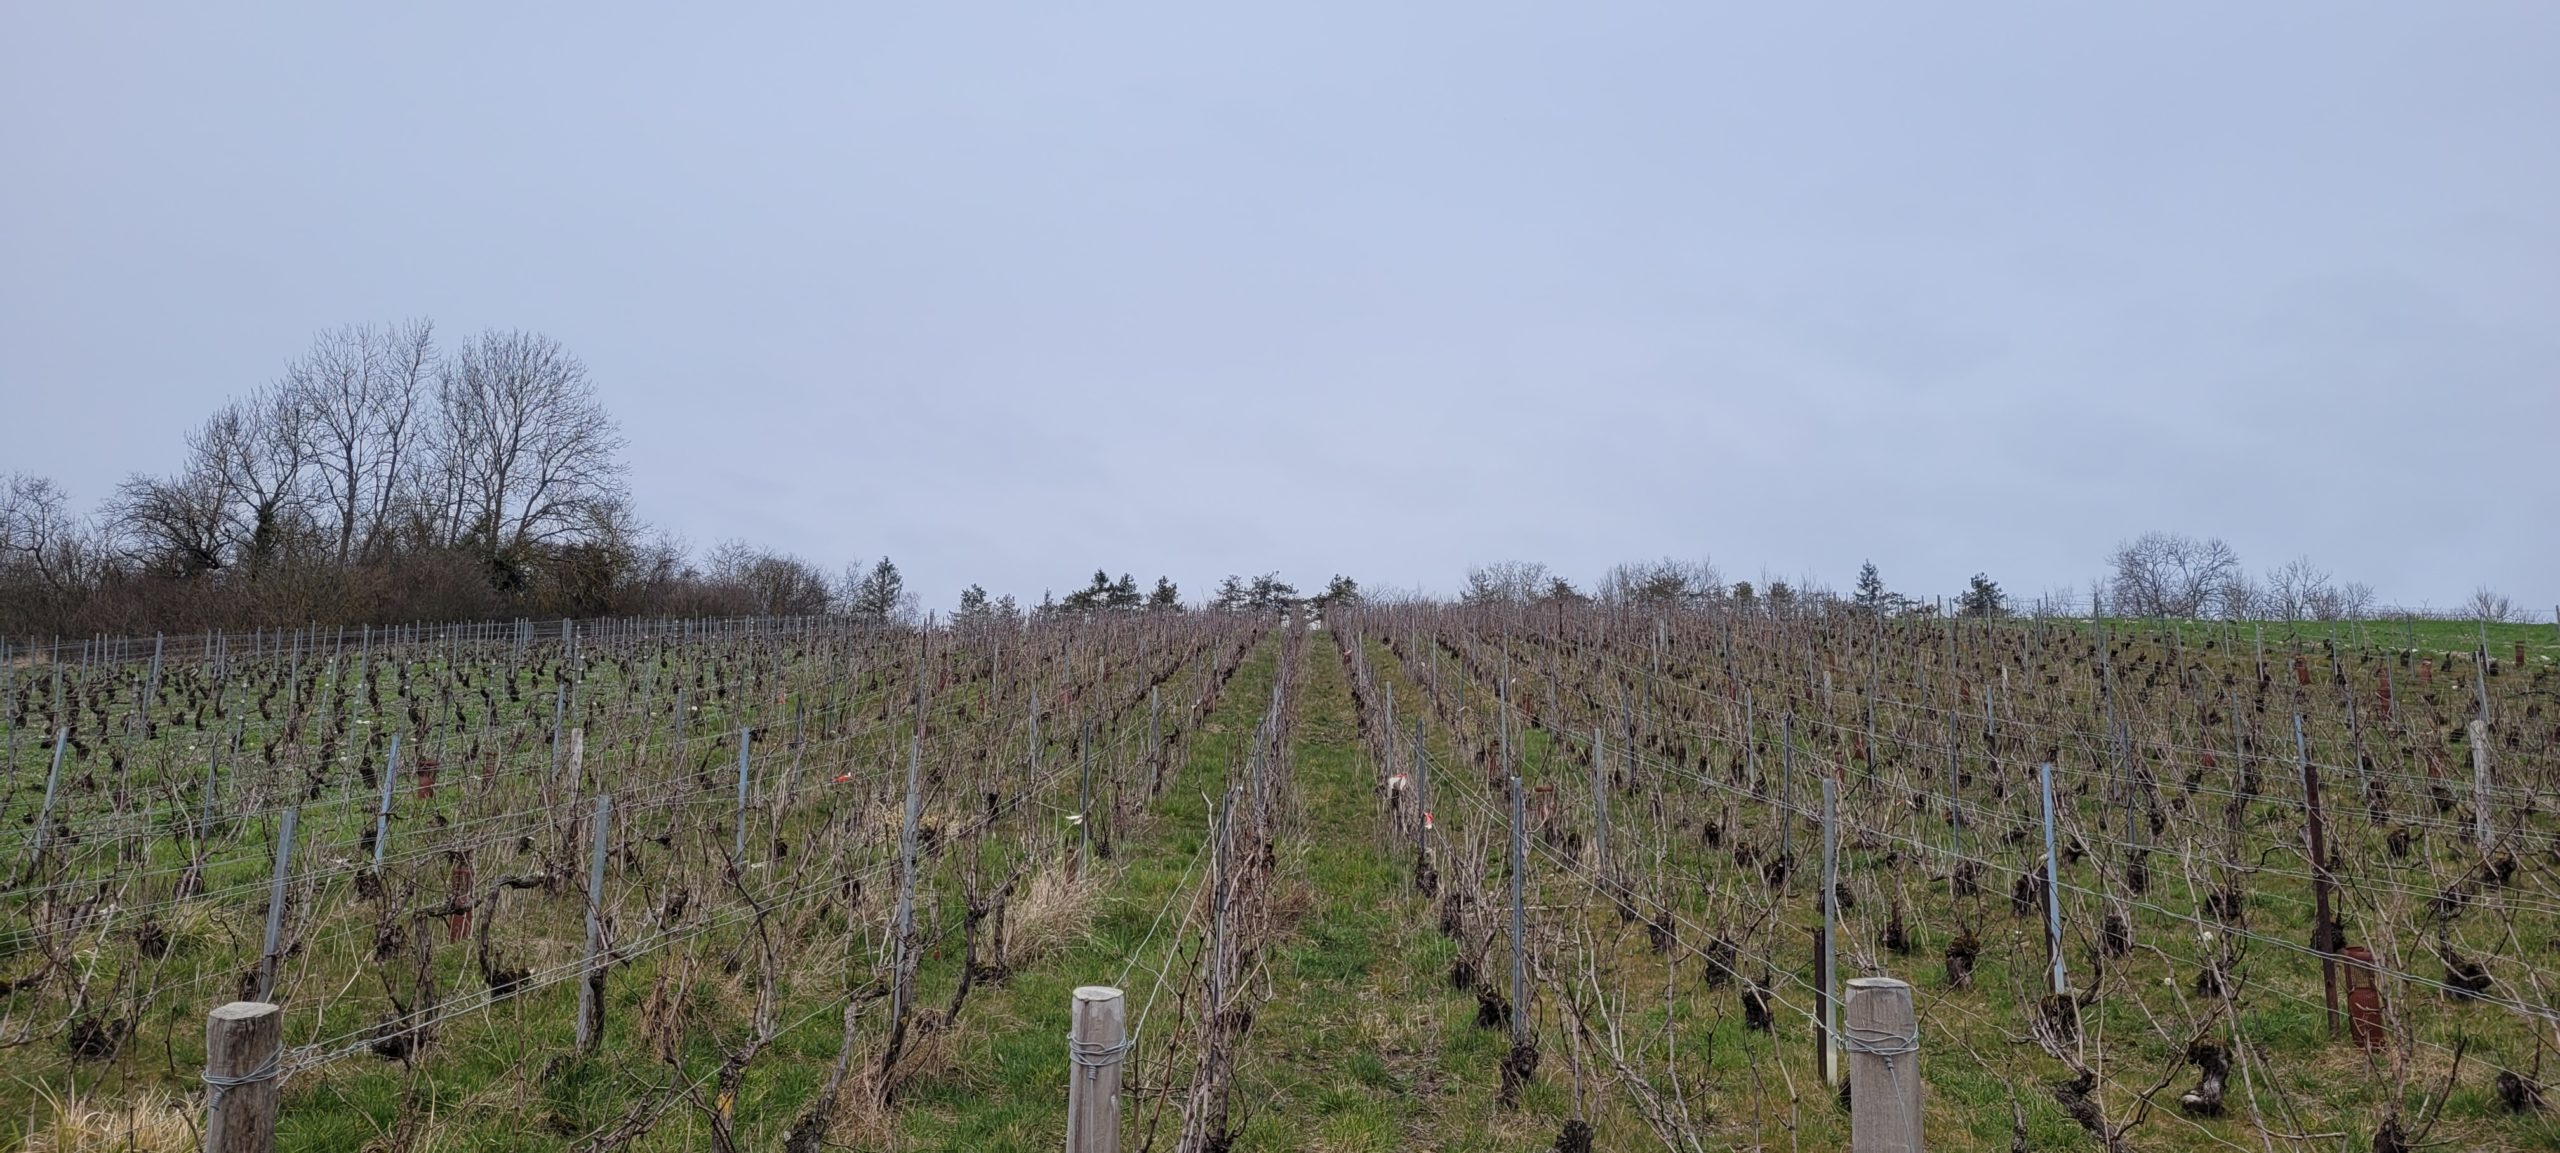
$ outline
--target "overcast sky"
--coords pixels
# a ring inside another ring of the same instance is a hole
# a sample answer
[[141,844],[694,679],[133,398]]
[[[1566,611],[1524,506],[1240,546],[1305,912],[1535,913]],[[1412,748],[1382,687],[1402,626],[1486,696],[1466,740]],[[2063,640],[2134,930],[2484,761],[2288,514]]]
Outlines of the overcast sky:
[[2303,554],[2399,603],[2450,605],[2487,583],[2549,613],[2560,585],[2560,4],[1866,5],[1263,5],[846,6],[123,5],[27,2],[0,13],[0,466],[54,476],[87,504],[130,471],[171,468],[189,429],[335,325],[431,316],[450,339],[493,326],[544,331],[584,358],[623,425],[640,513],[700,547],[738,535],[836,565],[889,553],[935,609],[971,580],[1033,600],[1102,568],[1175,578],[1195,598],[1226,572],[1454,590],[1470,561],[1534,558],[1585,582],[1617,559],[1707,555],[1734,577],[1810,575],[1844,588],[1869,556],[1897,590],[1942,594],[1983,569],[2017,592],[2088,583],[2114,542],[2153,527],[2228,538],[2255,569]]

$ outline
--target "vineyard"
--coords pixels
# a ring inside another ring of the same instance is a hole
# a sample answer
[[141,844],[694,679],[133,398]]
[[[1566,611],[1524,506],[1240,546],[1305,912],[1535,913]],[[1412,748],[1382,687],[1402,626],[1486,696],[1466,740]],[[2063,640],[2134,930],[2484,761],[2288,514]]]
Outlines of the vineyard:
[[[1056,1149],[1068,1129],[1070,1087],[1115,1076],[1122,1149],[1847,1149],[1856,1095],[1917,1089],[1928,1146],[1941,1149],[2533,1149],[2560,1146],[2560,651],[2551,629],[2010,619],[1565,607],[1338,606],[1328,613],[1115,611],[916,630],[832,617],[311,629],[14,648],[1,663],[0,1117],[16,1118],[0,1147],[178,1150],[201,1142],[208,1094],[275,1094],[278,1149]],[[207,1012],[235,1000],[281,1005],[276,1065],[207,1084]],[[1909,982],[1915,1027],[1887,1037],[1844,1017],[1839,990],[1873,975]],[[1121,989],[1126,1043],[1068,1044],[1073,989]],[[1915,1086],[1850,1078],[1877,1058]]]

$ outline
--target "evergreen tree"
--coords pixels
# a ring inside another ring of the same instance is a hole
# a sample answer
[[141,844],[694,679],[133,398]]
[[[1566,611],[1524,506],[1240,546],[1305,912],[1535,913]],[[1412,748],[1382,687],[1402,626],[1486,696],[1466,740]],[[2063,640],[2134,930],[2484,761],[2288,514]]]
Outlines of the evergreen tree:
[[1863,563],[1858,576],[1852,600],[1862,611],[1873,614],[1882,613],[1890,609],[1897,598],[1887,589],[1874,562],[1870,560]]
[[845,601],[848,612],[854,616],[885,624],[900,615],[906,596],[903,578],[895,564],[884,555],[866,574],[849,579]]
[[1967,591],[1960,597],[1960,612],[1966,616],[1980,618],[1993,618],[2007,615],[2007,597],[1997,582],[1993,581],[1983,573],[1976,573],[1970,580]]
[[1148,600],[1149,609],[1179,611],[1182,607],[1177,586],[1166,577],[1160,575]]
[[1245,595],[1245,607],[1259,610],[1284,611],[1298,600],[1298,590],[1292,585],[1279,579],[1276,571],[1256,576],[1247,588]]
[[1112,583],[1107,571],[1097,568],[1087,586],[1068,595],[1059,607],[1064,611],[1082,613],[1090,612],[1107,606],[1112,590]]

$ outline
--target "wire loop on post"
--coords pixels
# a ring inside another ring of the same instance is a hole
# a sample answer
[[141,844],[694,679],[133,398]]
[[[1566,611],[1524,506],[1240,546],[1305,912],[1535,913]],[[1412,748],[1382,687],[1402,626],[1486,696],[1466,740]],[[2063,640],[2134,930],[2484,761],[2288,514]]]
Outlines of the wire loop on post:
[[1883,1058],[1889,1072],[1892,1068],[1894,1057],[1915,1052],[1920,1048],[1916,1019],[1907,1035],[1878,1030],[1845,1026],[1840,1036],[1841,1047],[1852,1053],[1862,1053]]
[[229,1090],[275,1080],[280,1076],[279,1052],[271,1052],[260,1066],[246,1073],[235,1075],[222,1075],[206,1072],[200,1074],[201,1081],[209,1087],[207,1108],[216,1108]]
[[1070,1034],[1067,1038],[1071,1061],[1085,1070],[1088,1079],[1097,1077],[1100,1069],[1117,1065],[1134,1047],[1137,1040],[1133,1037],[1114,1043],[1086,1042]]

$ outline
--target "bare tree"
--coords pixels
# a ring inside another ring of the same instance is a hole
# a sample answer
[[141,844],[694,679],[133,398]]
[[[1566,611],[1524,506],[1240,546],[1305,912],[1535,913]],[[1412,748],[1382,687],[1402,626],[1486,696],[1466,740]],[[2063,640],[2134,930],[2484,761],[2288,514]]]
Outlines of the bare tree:
[[103,512],[127,554],[148,569],[165,576],[184,578],[225,569],[230,558],[226,543],[226,504],[219,478],[206,470],[191,469],[164,479],[137,474],[124,481]]
[[290,539],[302,529],[306,511],[304,482],[309,469],[309,445],[303,434],[304,413],[288,389],[270,387],[229,403],[215,413],[189,440],[189,457],[182,475],[206,477],[221,494],[223,546],[231,563],[256,571],[283,551]]
[[753,546],[733,539],[716,547],[707,558],[710,580],[736,589],[745,600],[745,611],[759,615],[814,615],[827,612],[834,602],[834,592],[825,573],[815,565],[799,557]]
[[31,575],[54,592],[68,591],[77,585],[88,561],[79,522],[70,513],[67,493],[51,479],[23,473],[11,474],[0,488],[0,567]]
[[2477,619],[2492,623],[2501,623],[2521,619],[2518,611],[2510,598],[2485,586],[2478,587],[2465,606],[2465,612]]
[[1466,576],[1466,586],[1461,595],[1462,602],[1470,604],[1526,604],[1545,594],[1551,585],[1547,566],[1539,562],[1503,561],[1471,567]]
[[2315,565],[2306,557],[2297,557],[2271,571],[2266,578],[2266,609],[2277,618],[2288,621],[2299,621],[2307,618],[2336,619],[2335,593],[2331,585],[2331,574]]
[[430,378],[437,365],[431,323],[421,321],[385,326],[349,326],[320,335],[310,350],[289,365],[283,385],[302,415],[317,502],[332,522],[335,561],[343,566],[379,549],[413,483]]
[[2251,619],[2262,614],[2267,597],[2266,591],[2246,573],[2236,568],[2225,580],[2216,599],[2217,616],[2231,620]]
[[476,548],[500,567],[520,564],[537,547],[575,535],[593,506],[624,495],[623,467],[616,454],[623,444],[614,422],[597,398],[584,365],[548,336],[515,331],[490,331],[443,363],[437,385],[436,490],[447,539]]
[[1721,575],[1711,561],[1703,558],[1691,562],[1665,556],[1661,560],[1623,563],[1611,567],[1600,580],[1594,595],[1603,602],[1615,605],[1685,606],[1707,603],[1719,599],[1725,591]]
[[2218,606],[2218,598],[2240,566],[2237,552],[2219,538],[2200,540],[2179,534],[2155,531],[2120,545],[2110,560],[2115,572],[2108,588],[2112,610],[2121,615],[2189,618],[2207,615]]

